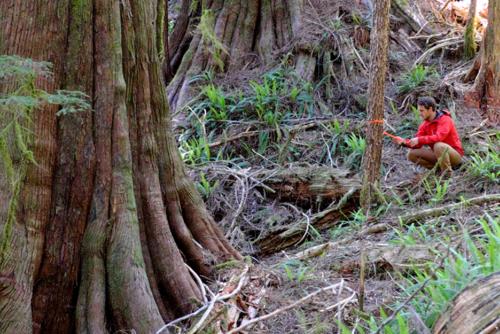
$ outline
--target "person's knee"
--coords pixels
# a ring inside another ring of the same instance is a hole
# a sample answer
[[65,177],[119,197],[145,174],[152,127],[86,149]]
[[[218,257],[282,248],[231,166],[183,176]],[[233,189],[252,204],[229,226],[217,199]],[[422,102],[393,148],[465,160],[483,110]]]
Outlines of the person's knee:
[[433,150],[436,155],[438,157],[446,151],[449,150],[450,146],[447,144],[442,142],[438,142],[433,145]]
[[416,162],[418,160],[418,156],[415,152],[415,150],[409,150],[407,154],[407,159],[412,162]]

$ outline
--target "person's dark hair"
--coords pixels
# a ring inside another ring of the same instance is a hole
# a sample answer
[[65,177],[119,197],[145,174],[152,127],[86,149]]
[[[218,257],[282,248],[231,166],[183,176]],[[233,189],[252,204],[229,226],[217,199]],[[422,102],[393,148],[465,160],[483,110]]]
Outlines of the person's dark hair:
[[417,105],[423,106],[426,108],[432,107],[433,110],[436,111],[436,102],[434,98],[429,96],[426,96],[418,98],[417,103]]

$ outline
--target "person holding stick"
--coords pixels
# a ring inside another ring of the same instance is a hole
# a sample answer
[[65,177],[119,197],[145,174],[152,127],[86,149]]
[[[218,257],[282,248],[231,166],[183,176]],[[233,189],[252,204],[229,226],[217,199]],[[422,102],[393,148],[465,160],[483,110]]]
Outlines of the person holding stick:
[[406,139],[385,133],[392,138],[395,143],[410,148],[407,157],[410,161],[431,170],[438,163],[442,173],[446,173],[451,176],[453,167],[457,166],[461,163],[464,153],[460,139],[454,123],[448,110],[437,110],[434,98],[426,96],[427,97],[420,97],[417,101],[418,110],[423,121],[418,130],[414,138]]

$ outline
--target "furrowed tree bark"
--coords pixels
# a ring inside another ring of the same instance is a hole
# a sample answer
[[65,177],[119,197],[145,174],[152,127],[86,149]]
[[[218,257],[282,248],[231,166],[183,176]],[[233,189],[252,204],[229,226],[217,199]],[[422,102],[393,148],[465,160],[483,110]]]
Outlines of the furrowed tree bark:
[[[37,163],[28,170],[24,180],[24,185],[17,199],[17,212],[11,236],[4,240],[8,246],[0,255],[0,333],[30,333],[32,328],[32,319],[31,304],[33,289],[41,263],[46,228],[49,218],[53,184],[53,177],[56,149],[56,108],[48,106],[35,111],[33,115],[33,131],[38,139],[31,148]],[[50,78],[39,78],[36,85],[42,89],[52,90],[60,85],[61,79],[62,55],[57,52],[64,46],[64,37],[53,33],[66,26],[68,21],[63,17],[58,19],[58,10],[67,10],[63,6],[59,7],[55,2],[47,3],[41,1],[1,1],[0,6],[0,41],[0,54],[18,54],[37,59],[50,60],[54,66],[54,75]],[[8,212],[0,212],[0,230],[4,230]],[[9,193],[8,189],[1,188],[0,193]],[[5,233],[2,238],[7,237]]]
[[474,84],[470,91],[465,94],[464,99],[467,106],[475,108],[481,109],[491,122],[497,124],[500,120],[500,34],[498,31],[498,27],[500,20],[500,1],[496,0],[490,0],[488,6],[488,24],[485,35],[482,42],[481,51],[479,55],[481,61],[481,65],[474,82]]
[[[97,333],[133,330],[138,333],[153,333],[167,321],[193,309],[201,299],[201,292],[188,270],[188,264],[200,275],[209,276],[214,262],[230,258],[242,259],[240,254],[229,244],[206,210],[204,204],[184,170],[171,129],[169,112],[162,83],[156,36],[159,4],[156,0],[145,1],[70,0],[55,2],[8,0],[0,4],[2,31],[1,54],[13,54],[54,63],[54,75],[49,79],[38,79],[37,86],[50,91],[57,89],[82,90],[90,96],[93,110],[55,118],[56,107],[45,107],[34,114],[34,150],[37,163],[30,166],[24,182],[9,248],[0,256],[0,333]],[[0,224],[4,224],[6,213],[2,211]],[[1,189],[2,197],[9,190]]]
[[370,70],[370,77],[368,91],[368,116],[366,142],[367,142],[366,149],[363,158],[363,178],[360,199],[361,205],[364,211],[367,212],[373,200],[375,188],[379,186],[382,147],[384,114],[384,99],[385,79],[387,68],[388,36],[389,32],[389,18],[390,0],[377,0],[375,3],[373,28],[371,33]]

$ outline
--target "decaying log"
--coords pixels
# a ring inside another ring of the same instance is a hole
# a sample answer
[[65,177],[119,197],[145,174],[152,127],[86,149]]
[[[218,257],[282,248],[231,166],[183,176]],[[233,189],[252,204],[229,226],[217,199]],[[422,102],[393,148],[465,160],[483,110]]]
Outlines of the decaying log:
[[500,333],[500,271],[491,275],[473,282],[456,297],[446,311],[441,316],[436,323],[434,327],[433,334],[451,334],[455,333],[468,334],[477,334],[475,333],[487,334]]
[[[302,206],[309,206],[313,203],[324,203],[329,204],[340,199],[352,189],[356,191],[360,189],[361,182],[358,176],[346,169],[320,166],[309,166],[307,167],[295,167],[278,171],[266,171],[260,178],[264,180],[264,184],[275,191],[273,196],[277,196],[280,200],[295,203]],[[319,213],[315,216],[315,220],[322,219],[329,214],[331,217],[331,210],[326,210],[325,212]]]
[[356,198],[354,201],[352,198],[346,201],[342,208],[335,207],[318,213],[307,219],[302,220],[291,226],[283,226],[271,231],[259,240],[256,242],[260,249],[260,253],[265,254],[271,254],[296,244],[303,240],[305,235],[313,228],[317,231],[325,230],[333,226],[341,219],[353,211],[359,206],[358,199],[357,200],[359,192],[356,192]]
[[347,170],[316,166],[314,167],[297,167],[277,172],[267,172],[260,178],[265,180],[263,184],[275,191],[269,196],[277,196],[280,201],[291,202],[304,206],[309,207],[314,203],[319,204],[326,204],[331,203],[329,207],[322,211],[291,225],[277,227],[267,233],[256,242],[263,254],[275,252],[301,242],[312,229],[319,231],[332,227],[340,220],[358,207],[359,191],[361,183],[358,176],[353,175]]

